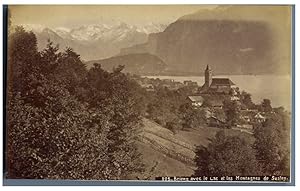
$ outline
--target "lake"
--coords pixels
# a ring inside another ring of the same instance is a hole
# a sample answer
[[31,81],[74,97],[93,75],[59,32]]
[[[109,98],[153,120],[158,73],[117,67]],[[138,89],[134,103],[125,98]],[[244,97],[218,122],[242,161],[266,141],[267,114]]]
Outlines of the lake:
[[[213,78],[230,78],[236,85],[236,86],[240,88],[240,91],[244,90],[252,95],[252,99],[254,103],[259,103],[265,98],[270,99],[273,107],[283,106],[286,110],[291,111],[291,95],[292,95],[291,91],[292,87],[291,83],[292,81],[290,75],[226,75],[219,75],[217,76],[213,76]],[[172,79],[175,81],[182,82],[186,80],[191,80],[197,82],[200,87],[204,84],[204,76],[145,76],[149,78]]]

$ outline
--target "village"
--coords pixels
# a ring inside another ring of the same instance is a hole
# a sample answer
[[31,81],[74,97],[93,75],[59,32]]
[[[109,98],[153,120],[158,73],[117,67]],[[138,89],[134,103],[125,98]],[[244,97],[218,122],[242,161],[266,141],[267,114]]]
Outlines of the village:
[[[204,72],[205,80],[204,84],[200,86],[195,82],[191,80],[186,80],[182,83],[171,79],[162,79],[156,78],[156,79],[145,77],[134,78],[147,92],[154,92],[156,89],[163,88],[173,91],[185,91],[190,93],[186,95],[186,101],[192,106],[194,110],[200,110],[205,112],[206,122],[208,127],[229,128],[239,130],[247,133],[252,134],[253,128],[253,124],[258,122],[260,123],[266,120],[266,113],[258,108],[252,103],[251,106],[243,104],[241,99],[246,99],[243,97],[247,96],[251,103],[251,95],[243,91],[241,94],[238,86],[228,78],[214,78],[212,69],[208,64]],[[229,100],[236,103],[238,108],[239,116],[239,120],[234,124],[230,127],[226,123],[226,117],[224,114],[224,101]]]

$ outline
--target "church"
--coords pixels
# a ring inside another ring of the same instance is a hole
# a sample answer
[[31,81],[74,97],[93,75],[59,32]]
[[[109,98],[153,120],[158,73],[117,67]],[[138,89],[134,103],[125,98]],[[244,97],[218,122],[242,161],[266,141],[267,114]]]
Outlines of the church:
[[235,84],[228,78],[213,78],[212,71],[212,70],[208,64],[205,71],[205,82],[201,88],[200,87],[199,93],[203,94],[204,93],[220,93],[229,94],[231,90],[231,89],[235,87]]
[[228,97],[229,95],[231,100],[239,100],[239,99],[236,95],[236,91],[234,90],[236,87],[234,83],[228,78],[213,78],[212,71],[212,70],[208,64],[205,71],[205,83],[198,90],[198,91],[197,95],[192,95],[187,97],[187,100],[196,108],[200,108],[203,104],[205,100],[209,100],[210,103],[213,108],[220,109],[223,107],[224,95]]

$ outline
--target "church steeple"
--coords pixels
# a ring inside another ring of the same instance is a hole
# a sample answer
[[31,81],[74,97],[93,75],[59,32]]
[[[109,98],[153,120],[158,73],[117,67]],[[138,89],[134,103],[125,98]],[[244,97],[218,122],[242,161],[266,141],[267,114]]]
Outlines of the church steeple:
[[207,65],[206,70],[211,70],[208,64]]
[[212,82],[212,71],[209,65],[207,65],[205,72],[205,84],[207,87],[211,87],[210,86]]

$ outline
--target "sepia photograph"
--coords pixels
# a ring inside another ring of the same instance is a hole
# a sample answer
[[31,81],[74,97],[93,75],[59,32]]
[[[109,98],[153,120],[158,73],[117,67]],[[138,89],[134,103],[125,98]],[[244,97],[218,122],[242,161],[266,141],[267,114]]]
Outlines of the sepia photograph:
[[79,184],[144,185],[179,185],[224,185],[229,184],[268,185],[294,185],[294,103],[293,78],[294,70],[293,19],[294,6],[289,5],[131,5],[3,5],[5,30],[4,65],[4,121],[3,180],[5,185],[18,185],[27,184],[36,185],[65,183],[71,185]]

